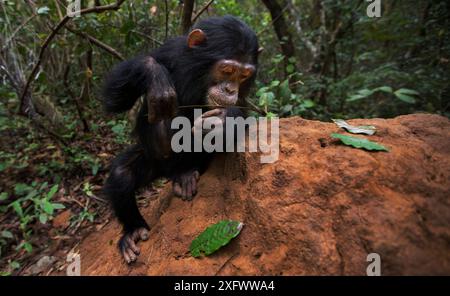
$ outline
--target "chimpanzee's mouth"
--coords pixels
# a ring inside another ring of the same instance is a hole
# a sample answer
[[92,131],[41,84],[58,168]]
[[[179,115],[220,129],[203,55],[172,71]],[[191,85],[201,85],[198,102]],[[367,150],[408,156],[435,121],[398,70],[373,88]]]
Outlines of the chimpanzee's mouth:
[[219,102],[214,96],[210,95],[208,99],[208,104],[213,106],[216,107],[216,106],[218,107],[222,107],[225,105],[220,103]]
[[[233,106],[235,105],[235,100],[223,100],[222,98],[218,98],[214,96],[210,95],[208,99],[208,104],[209,104],[215,107],[224,107],[222,108]],[[233,101],[233,103],[229,103],[232,101]]]

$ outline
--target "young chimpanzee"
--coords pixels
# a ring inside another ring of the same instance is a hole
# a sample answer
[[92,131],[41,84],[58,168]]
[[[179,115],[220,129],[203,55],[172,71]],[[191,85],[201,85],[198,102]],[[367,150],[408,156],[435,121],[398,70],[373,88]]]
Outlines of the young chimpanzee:
[[[148,239],[149,227],[139,212],[135,197],[135,191],[158,177],[165,177],[172,180],[174,194],[185,200],[190,200],[197,192],[197,183],[200,176],[205,170],[212,155],[205,152],[200,153],[188,152],[174,153],[171,148],[171,138],[174,133],[170,128],[171,119],[176,116],[186,116],[192,124],[212,116],[221,118],[243,116],[243,109],[234,106],[245,106],[245,99],[255,78],[259,51],[257,36],[245,23],[232,16],[210,18],[199,22],[188,35],[174,38],[149,54],[137,57],[118,64],[106,78],[103,94],[105,108],[107,112],[119,113],[131,109],[139,97],[144,96],[145,101],[138,113],[134,132],[137,137],[137,143],[122,153],[112,162],[110,174],[104,186],[104,192],[111,202],[115,214],[124,227],[124,233],[119,242],[119,249],[127,263],[135,261],[140,250],[136,245],[137,241]],[[210,108],[199,118],[195,120],[192,105],[214,106],[218,108]]]

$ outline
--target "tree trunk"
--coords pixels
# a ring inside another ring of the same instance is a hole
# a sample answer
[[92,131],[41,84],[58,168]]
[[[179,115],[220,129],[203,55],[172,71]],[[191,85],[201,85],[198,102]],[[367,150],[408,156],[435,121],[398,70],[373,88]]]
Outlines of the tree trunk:
[[181,33],[184,34],[188,33],[190,28],[192,24],[191,22],[194,5],[194,0],[184,0],[181,26]]
[[269,11],[271,15],[272,20],[275,31],[279,40],[282,52],[286,59],[286,63],[291,56],[292,58],[295,54],[295,48],[293,43],[292,38],[287,26],[286,21],[283,15],[283,10],[284,10],[276,0],[262,0],[262,1]]

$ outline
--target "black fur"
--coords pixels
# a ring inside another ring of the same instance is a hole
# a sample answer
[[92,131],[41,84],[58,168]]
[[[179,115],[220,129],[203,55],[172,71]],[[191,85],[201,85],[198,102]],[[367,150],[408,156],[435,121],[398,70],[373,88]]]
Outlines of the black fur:
[[[131,109],[139,97],[148,93],[153,80],[162,77],[169,77],[170,83],[176,91],[178,106],[206,104],[206,98],[209,82],[209,75],[212,65],[220,59],[232,59],[257,65],[258,43],[256,35],[246,24],[232,16],[208,18],[194,26],[206,33],[207,41],[194,48],[188,48],[187,36],[173,38],[148,55],[143,55],[118,64],[107,77],[103,92],[105,111],[117,113]],[[140,227],[149,228],[136,206],[135,191],[144,185],[159,177],[165,177],[175,180],[184,172],[195,169],[202,173],[206,168],[212,156],[207,153],[169,153],[163,141],[170,143],[170,119],[154,123],[148,123],[148,106],[145,102],[138,113],[135,129],[137,143],[118,156],[112,163],[110,175],[104,186],[104,192],[111,201],[115,214],[123,225],[126,234]],[[255,75],[240,87],[238,106],[245,106],[245,99],[254,80]],[[193,123],[193,108],[177,108],[177,115],[187,116]],[[242,109],[229,108],[228,116],[243,116]],[[156,60],[157,65],[149,65],[149,56]],[[161,135],[162,129],[166,135]]]

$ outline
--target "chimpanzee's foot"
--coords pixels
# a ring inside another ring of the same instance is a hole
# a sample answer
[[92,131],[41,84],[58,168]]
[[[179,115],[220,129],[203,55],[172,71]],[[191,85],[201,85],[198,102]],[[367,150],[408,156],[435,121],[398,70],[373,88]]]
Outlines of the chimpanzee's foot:
[[149,232],[147,228],[141,227],[142,228],[137,228],[133,231],[124,234],[119,241],[119,249],[123,257],[128,264],[132,263],[132,262],[136,261],[137,257],[140,253],[140,249],[137,247],[136,243],[141,240],[144,241],[148,240],[149,236]]
[[182,174],[176,177],[173,181],[173,191],[176,196],[181,197],[182,200],[191,200],[197,193],[197,184],[200,177],[200,173],[196,170],[193,170]]

